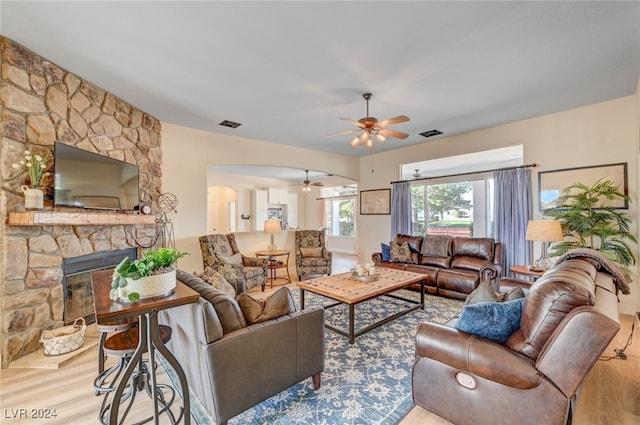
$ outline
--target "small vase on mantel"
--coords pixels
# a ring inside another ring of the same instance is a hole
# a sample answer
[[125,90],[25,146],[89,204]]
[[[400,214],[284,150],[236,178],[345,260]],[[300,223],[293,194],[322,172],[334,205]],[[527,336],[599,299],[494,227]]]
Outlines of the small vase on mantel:
[[43,209],[44,201],[44,195],[42,190],[35,188],[31,188],[26,185],[22,185],[21,188],[25,196],[25,209],[30,210],[34,210]]

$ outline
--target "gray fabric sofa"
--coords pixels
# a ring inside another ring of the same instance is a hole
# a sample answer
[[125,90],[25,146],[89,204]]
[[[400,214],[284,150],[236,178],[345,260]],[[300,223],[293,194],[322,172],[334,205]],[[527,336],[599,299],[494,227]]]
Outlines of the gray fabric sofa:
[[167,345],[184,369],[189,387],[218,424],[226,424],[230,418],[311,376],[316,389],[320,387],[320,375],[324,367],[324,311],[321,307],[309,308],[266,321],[248,326],[236,300],[191,274],[178,269],[177,279],[201,294],[198,302],[159,312],[159,322],[172,327],[172,338]]

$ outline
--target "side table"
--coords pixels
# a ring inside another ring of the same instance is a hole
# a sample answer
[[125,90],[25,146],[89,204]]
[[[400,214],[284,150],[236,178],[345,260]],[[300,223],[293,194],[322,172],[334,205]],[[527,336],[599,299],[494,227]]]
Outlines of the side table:
[[[264,250],[256,251],[256,257],[266,257],[268,261],[268,265],[267,266],[270,272],[270,276],[269,279],[272,288],[275,280],[282,280],[286,283],[291,283],[291,280],[288,268],[288,263],[290,254],[289,250],[279,249],[281,250]],[[285,269],[286,273],[286,277],[284,276],[277,277],[277,269]],[[278,256],[282,258],[282,260],[278,260]]]
[[[199,301],[199,294],[178,280],[176,287],[170,295],[155,297],[134,302],[113,301],[109,298],[112,270],[106,269],[92,272],[92,282],[97,322],[106,322],[134,317],[138,317],[139,323],[138,344],[118,382],[109,408],[108,425],[118,425],[118,417],[119,403],[123,398],[123,394],[128,385],[134,371],[142,360],[143,353],[148,352],[148,361],[153,403],[153,423],[158,424],[160,413],[167,413],[166,407],[159,411],[158,402],[162,400],[162,396],[159,392],[156,376],[155,366],[156,362],[155,355],[156,349],[174,370],[179,380],[183,403],[182,410],[176,422],[171,418],[172,423],[190,424],[190,405],[188,385],[183,369],[170,351],[166,348],[161,339],[157,317],[158,311]],[[124,422],[128,409],[121,420]]]
[[523,265],[514,266],[510,267],[510,272],[514,274],[519,275],[525,276],[530,279],[534,281],[536,280],[544,274],[544,271],[534,271],[529,269],[529,266]]

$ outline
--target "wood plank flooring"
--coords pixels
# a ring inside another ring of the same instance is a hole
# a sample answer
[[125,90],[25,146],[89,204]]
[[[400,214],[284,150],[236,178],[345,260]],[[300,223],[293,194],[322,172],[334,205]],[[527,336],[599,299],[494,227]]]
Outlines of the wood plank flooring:
[[[60,425],[97,423],[97,413],[102,399],[94,395],[93,382],[96,375],[97,346],[68,362],[60,369],[33,369],[21,368],[0,370],[0,421],[1,425],[26,424],[43,424]],[[627,360],[599,361],[585,381],[578,404],[575,425],[640,425],[640,332],[637,322],[634,341],[626,350]],[[400,423],[400,425],[448,425],[448,422],[416,406]],[[633,316],[621,316],[622,328],[605,353],[608,357],[614,354],[613,349],[624,347],[631,329]],[[140,394],[131,420],[144,418],[151,403],[146,394]],[[31,409],[55,409],[57,417],[48,419],[38,419],[33,417]],[[353,267],[353,260],[347,259],[339,271],[345,271]],[[167,382],[166,376],[160,371],[159,382]],[[276,290],[275,286],[267,289],[266,293]],[[162,424],[170,422],[163,417]],[[13,417],[19,416],[24,412],[26,417]]]

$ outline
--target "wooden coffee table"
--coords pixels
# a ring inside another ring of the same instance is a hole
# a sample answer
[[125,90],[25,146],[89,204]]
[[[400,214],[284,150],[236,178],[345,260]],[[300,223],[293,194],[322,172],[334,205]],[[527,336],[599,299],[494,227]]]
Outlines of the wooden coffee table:
[[[424,281],[427,275],[377,266],[376,270],[379,275],[379,279],[372,282],[363,282],[353,278],[351,272],[297,282],[300,292],[300,301],[301,309],[304,309],[306,291],[332,299],[336,302],[323,307],[328,308],[341,304],[347,304],[349,311],[348,332],[326,324],[325,327],[337,333],[349,337],[349,343],[353,344],[355,338],[395,319],[417,309],[424,309]],[[354,323],[355,305],[381,296],[387,296],[414,304],[408,308],[362,329],[356,331]],[[420,283],[420,302],[418,302],[391,293],[416,283]]]

